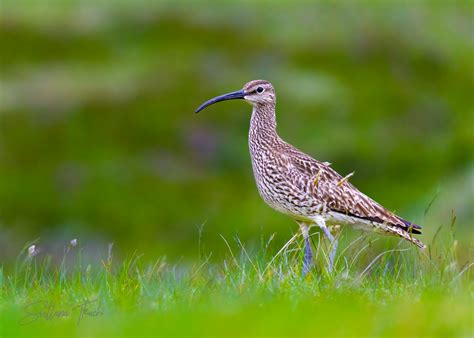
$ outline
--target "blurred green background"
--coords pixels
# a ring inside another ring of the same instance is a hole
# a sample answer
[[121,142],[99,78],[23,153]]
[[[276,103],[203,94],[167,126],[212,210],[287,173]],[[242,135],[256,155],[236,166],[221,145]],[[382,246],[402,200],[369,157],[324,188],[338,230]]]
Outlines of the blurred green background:
[[200,252],[213,252],[213,259],[228,251],[223,239],[238,236],[243,242],[256,244],[276,231],[276,241],[283,244],[297,228],[290,219],[273,211],[262,202],[255,188],[247,146],[247,136],[251,107],[241,102],[221,103],[195,116],[194,109],[208,98],[238,89],[249,80],[262,78],[272,82],[278,94],[277,115],[281,137],[320,160],[330,162],[343,175],[356,171],[351,181],[367,194],[404,217],[425,226],[422,240],[429,242],[440,225],[450,226],[453,213],[457,218],[457,236],[466,254],[473,241],[474,137],[474,45],[473,2],[451,1],[440,2],[418,1],[313,2],[127,1],[5,1],[1,1],[0,32],[0,257],[14,258],[27,242],[39,238],[38,245],[53,251],[74,237],[93,254],[100,254],[111,241],[118,252],[139,252],[151,258],[163,254],[178,260],[193,260]]

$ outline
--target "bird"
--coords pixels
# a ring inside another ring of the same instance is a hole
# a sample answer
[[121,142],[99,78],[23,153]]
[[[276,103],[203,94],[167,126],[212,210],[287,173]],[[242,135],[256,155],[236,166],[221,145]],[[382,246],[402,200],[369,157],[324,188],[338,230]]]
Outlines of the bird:
[[278,135],[275,109],[276,105],[276,93],[271,83],[265,80],[254,80],[245,84],[242,89],[212,98],[198,107],[194,112],[198,113],[209,106],[222,101],[240,99],[252,104],[248,142],[254,176],[259,194],[270,207],[292,218],[298,224],[303,237],[303,260],[302,275],[306,276],[312,267],[313,255],[310,238],[310,228],[316,226],[320,228],[330,242],[330,250],[328,262],[328,271],[332,273],[338,241],[328,228],[333,225],[347,225],[364,230],[386,235],[398,236],[412,243],[423,250],[426,246],[412,235],[421,234],[421,227],[400,217],[366,195],[349,182],[350,174],[344,177],[339,174],[332,168],[330,163],[318,161],[285,141]]

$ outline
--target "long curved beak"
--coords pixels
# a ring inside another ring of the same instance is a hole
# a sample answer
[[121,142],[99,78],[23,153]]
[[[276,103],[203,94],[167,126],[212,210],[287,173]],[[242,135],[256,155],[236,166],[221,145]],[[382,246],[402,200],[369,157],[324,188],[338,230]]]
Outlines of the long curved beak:
[[218,96],[207,101],[200,106],[196,109],[195,113],[199,113],[202,110],[208,106],[216,103],[221,101],[237,99],[243,99],[246,94],[244,90],[241,90],[237,91]]

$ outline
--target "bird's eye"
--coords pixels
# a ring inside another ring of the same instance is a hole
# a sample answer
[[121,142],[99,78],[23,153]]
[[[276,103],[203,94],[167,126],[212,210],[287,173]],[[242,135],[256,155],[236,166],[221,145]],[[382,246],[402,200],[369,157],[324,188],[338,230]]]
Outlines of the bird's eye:
[[258,93],[262,93],[264,90],[264,88],[262,87],[257,87],[256,92]]

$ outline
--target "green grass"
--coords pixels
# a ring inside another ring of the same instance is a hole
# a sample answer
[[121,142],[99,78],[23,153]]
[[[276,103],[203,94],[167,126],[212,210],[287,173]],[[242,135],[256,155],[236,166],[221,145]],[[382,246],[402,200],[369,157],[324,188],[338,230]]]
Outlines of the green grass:
[[[236,336],[240,337],[255,336],[384,336],[388,337],[415,336],[469,337],[473,335],[472,264],[457,257],[457,240],[439,241],[438,235],[426,251],[422,252],[401,242],[384,250],[376,237],[364,236],[350,240],[342,235],[335,272],[330,274],[325,268],[327,247],[325,241],[320,242],[317,232],[312,239],[318,254],[313,271],[304,279],[300,277],[301,259],[301,241],[299,237],[278,254],[279,249],[272,245],[272,237],[257,248],[246,247],[238,238],[234,240],[223,239],[230,250],[228,257],[221,262],[213,262],[210,252],[194,264],[179,263],[171,264],[164,257],[149,263],[137,254],[118,262],[110,248],[108,257],[97,263],[85,264],[82,257],[86,248],[66,246],[62,261],[56,264],[50,256],[29,256],[26,247],[15,265],[0,269],[0,337],[21,336],[94,336],[99,337],[116,336]],[[87,301],[93,301],[85,307],[94,314],[86,314],[80,319],[80,305]],[[49,313],[41,317],[36,314],[41,310]]]

